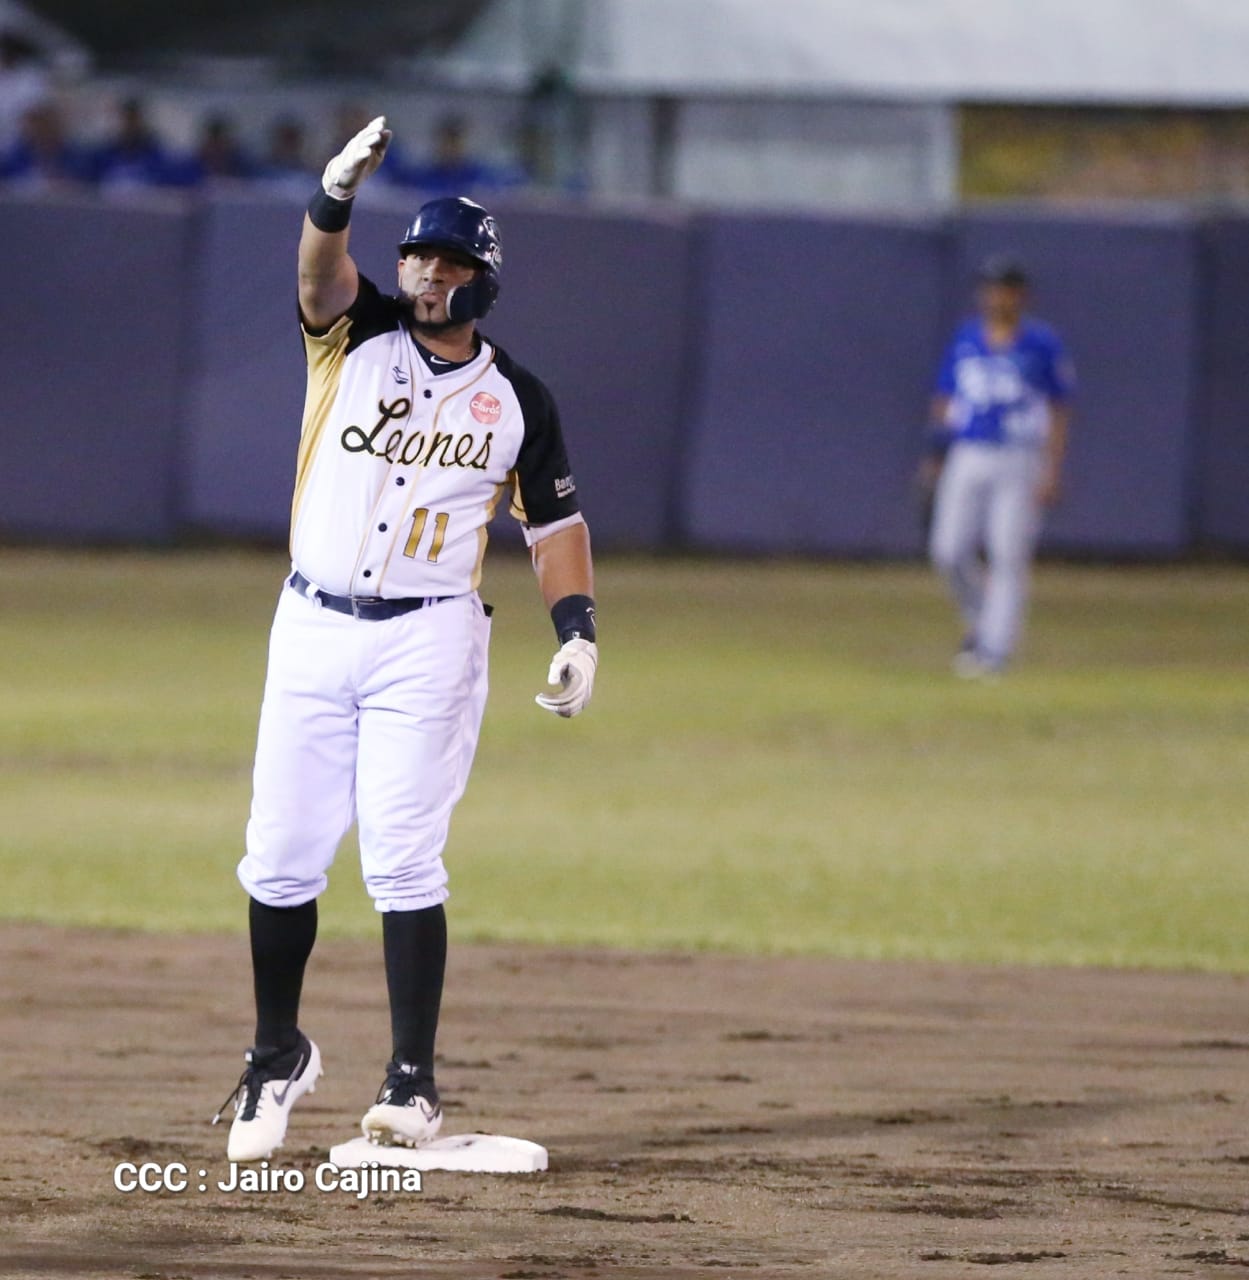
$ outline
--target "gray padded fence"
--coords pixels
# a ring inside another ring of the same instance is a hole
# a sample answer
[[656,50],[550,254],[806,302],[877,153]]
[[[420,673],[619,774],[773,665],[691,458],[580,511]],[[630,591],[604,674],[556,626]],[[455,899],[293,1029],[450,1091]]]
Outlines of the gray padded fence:
[[[974,265],[992,251],[1013,250],[1035,275],[1035,310],[1061,330],[1078,365],[1080,383],[1064,502],[1046,524],[1048,549],[1090,555],[1173,555],[1197,545],[1249,550],[1249,289],[1249,219],[1054,214],[1033,209],[969,213],[945,223],[706,212],[627,211],[517,202],[497,207],[505,251],[503,295],[483,329],[549,384],[559,403],[584,505],[599,547],[851,555],[913,555],[923,550],[913,479],[931,381],[951,325],[970,304]],[[11,538],[70,541],[168,542],[190,531],[281,540],[286,530],[303,398],[303,359],[295,312],[295,253],[303,211],[299,200],[243,191],[194,200],[0,198],[0,253],[6,322],[0,353],[0,532]],[[413,210],[391,194],[355,211],[351,244],[359,265],[385,289],[393,286],[397,239]],[[516,539],[509,517],[499,517],[497,535]]]

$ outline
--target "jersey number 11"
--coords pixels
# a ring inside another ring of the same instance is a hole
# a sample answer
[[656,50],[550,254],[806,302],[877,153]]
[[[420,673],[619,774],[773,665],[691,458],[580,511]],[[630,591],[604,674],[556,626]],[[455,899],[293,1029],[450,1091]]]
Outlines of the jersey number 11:
[[[429,512],[428,508],[417,508],[413,514],[413,526],[403,552],[406,557],[415,558],[428,522]],[[449,513],[435,513],[433,535],[426,558],[429,563],[436,563],[443,547],[449,518]]]

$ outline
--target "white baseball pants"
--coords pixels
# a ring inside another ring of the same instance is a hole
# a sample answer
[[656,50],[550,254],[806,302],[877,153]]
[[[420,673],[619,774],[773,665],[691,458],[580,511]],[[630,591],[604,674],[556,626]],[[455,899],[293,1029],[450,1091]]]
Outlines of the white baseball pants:
[[[1041,522],[1041,509],[1037,494],[1043,457],[1036,449],[963,442],[952,446],[938,481],[929,549],[933,564],[947,581],[979,655],[988,662],[1003,663],[1013,654],[1019,638],[1027,601],[1031,563]],[[982,567],[980,556],[982,547],[988,564]]]
[[385,621],[361,620],[329,610],[292,589],[283,589],[274,619],[254,769],[253,800],[238,877],[249,894],[269,906],[295,907],[321,894],[341,838],[358,819],[363,879],[378,911],[416,910],[437,905],[448,897],[442,856],[452,811],[467,783],[486,701],[489,620],[476,594],[451,599]]

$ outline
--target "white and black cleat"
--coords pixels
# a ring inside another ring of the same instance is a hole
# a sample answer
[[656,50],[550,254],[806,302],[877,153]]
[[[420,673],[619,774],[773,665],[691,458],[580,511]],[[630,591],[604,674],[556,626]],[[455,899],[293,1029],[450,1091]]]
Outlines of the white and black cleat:
[[216,1124],[232,1100],[235,1104],[235,1114],[227,1142],[227,1159],[234,1164],[268,1159],[283,1142],[291,1109],[298,1098],[315,1091],[316,1081],[323,1073],[319,1048],[301,1032],[295,1049],[280,1053],[257,1054],[255,1050],[248,1050],[245,1056],[248,1064],[233,1092],[221,1106],[211,1123]]
[[409,1064],[391,1061],[387,1067],[387,1075],[375,1103],[362,1118],[361,1126],[364,1136],[376,1145],[416,1147],[437,1137],[442,1123],[442,1110],[434,1081],[430,1076],[419,1074],[417,1068]]

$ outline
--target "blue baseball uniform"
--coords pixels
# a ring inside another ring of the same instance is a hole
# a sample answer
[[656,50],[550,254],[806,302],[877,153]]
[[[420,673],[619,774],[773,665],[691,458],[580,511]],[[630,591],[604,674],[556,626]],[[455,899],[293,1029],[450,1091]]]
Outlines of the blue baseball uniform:
[[[1030,565],[1040,525],[1041,507],[1039,493],[1053,409],[1068,402],[1074,390],[1074,370],[1062,342],[1052,327],[1024,316],[1009,343],[997,346],[990,342],[983,319],[972,318],[961,325],[947,349],[936,380],[936,393],[948,399],[944,427],[950,446],[937,488],[930,542],[930,558],[949,584],[966,625],[965,657],[975,670],[1000,669],[1015,651],[1026,604]],[[980,565],[981,548],[988,564]]]
[[1010,347],[996,348],[989,344],[982,319],[974,318],[961,325],[942,360],[936,390],[950,399],[946,425],[954,440],[1039,447],[1047,436],[1050,402],[1066,402],[1074,388],[1074,373],[1061,341],[1052,328],[1037,320],[1025,317]]

